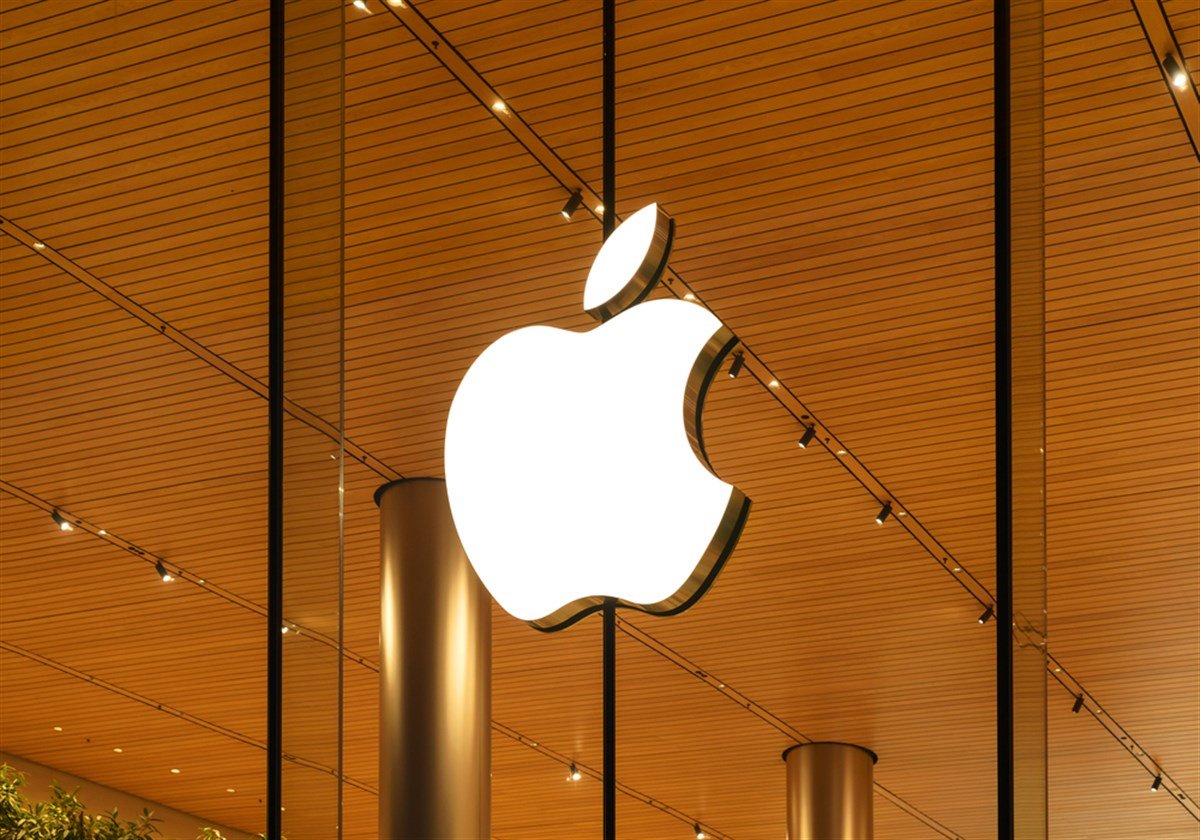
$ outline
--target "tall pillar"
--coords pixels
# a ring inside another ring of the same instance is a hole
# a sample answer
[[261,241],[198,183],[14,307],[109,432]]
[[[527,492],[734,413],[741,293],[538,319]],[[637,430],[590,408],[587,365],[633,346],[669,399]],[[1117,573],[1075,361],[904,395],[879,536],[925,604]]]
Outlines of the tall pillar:
[[470,840],[490,837],[491,600],[469,563],[452,522],[444,480],[421,478],[390,482],[375,492],[380,511],[381,567],[380,837],[431,840]]
[[862,747],[850,744],[827,742],[815,742],[795,745],[782,754],[787,766],[787,840],[873,840],[873,767],[877,760],[875,753]]

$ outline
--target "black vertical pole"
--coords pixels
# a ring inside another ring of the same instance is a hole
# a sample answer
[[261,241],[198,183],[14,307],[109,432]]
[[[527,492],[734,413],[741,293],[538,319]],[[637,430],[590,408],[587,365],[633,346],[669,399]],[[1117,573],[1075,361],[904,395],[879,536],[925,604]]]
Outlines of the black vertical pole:
[[1012,485],[1012,441],[1011,208],[1010,20],[1007,0],[994,0],[994,113],[995,365],[996,543],[997,602],[995,616],[997,692],[998,840],[1013,840],[1015,831],[1013,676],[1012,628],[1013,624]]
[[[615,624],[615,603],[607,601],[603,610],[603,840],[616,840],[616,677]],[[603,210],[602,216],[603,234],[605,239],[614,231],[616,218],[615,127],[616,112],[615,43],[615,0],[603,0],[603,94],[602,160],[603,178],[602,192]]]
[[268,249],[269,319],[268,366],[269,373],[268,414],[269,440],[268,465],[267,645],[267,840],[282,840],[281,816],[282,712],[283,482],[283,327],[283,245],[284,63],[284,0],[270,0],[269,125],[269,236]]
[[616,840],[616,789],[615,785],[616,747],[616,697],[615,604],[609,600],[603,609],[603,840]]

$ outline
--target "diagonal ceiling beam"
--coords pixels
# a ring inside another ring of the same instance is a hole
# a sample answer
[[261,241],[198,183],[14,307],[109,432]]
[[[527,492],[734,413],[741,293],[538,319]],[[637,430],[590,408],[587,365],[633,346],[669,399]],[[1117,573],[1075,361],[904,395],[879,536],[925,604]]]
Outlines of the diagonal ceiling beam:
[[[92,290],[162,336],[265,400],[268,398],[268,386],[233,363],[119,291],[57,250],[45,241],[37,238],[9,217],[0,214],[0,230],[16,241]],[[347,438],[343,438],[336,426],[293,400],[285,398],[285,410],[293,417],[336,442],[343,442],[346,454],[360,462],[388,481],[400,479],[401,474],[368,453],[365,449]]]
[[[1191,78],[1183,53],[1161,0],[1130,0],[1158,69],[1167,87],[1196,157],[1200,160],[1200,93],[1197,89],[1195,80]],[[1175,62],[1182,77],[1182,85],[1176,84],[1167,69],[1168,57]]]

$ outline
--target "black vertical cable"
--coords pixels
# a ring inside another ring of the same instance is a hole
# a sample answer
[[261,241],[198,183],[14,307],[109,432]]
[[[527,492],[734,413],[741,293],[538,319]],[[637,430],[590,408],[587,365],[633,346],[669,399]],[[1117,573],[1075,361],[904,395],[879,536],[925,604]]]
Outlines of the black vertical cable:
[[615,157],[616,82],[615,77],[615,0],[603,0],[603,64],[602,68],[603,88],[602,167],[603,171],[602,196],[603,206],[602,221],[604,239],[608,237],[615,228],[615,202],[616,198]]
[[[616,840],[616,713],[615,604],[611,600],[606,602],[603,611],[603,840]],[[603,101],[602,154],[603,183],[602,188],[603,211],[602,215],[603,235],[606,240],[615,228],[616,181],[615,174],[616,119],[615,36],[615,0],[603,0],[603,63],[602,67]]]
[[283,197],[285,30],[284,0],[270,0],[269,127],[269,223],[268,264],[269,303],[268,466],[267,644],[267,840],[281,840],[282,699],[283,495],[283,311]]
[[605,603],[603,611],[603,840],[616,840],[616,778],[615,774],[616,758],[616,643],[615,604],[610,600]]
[[994,135],[995,335],[996,575],[997,589],[996,622],[998,840],[1013,840],[1015,831],[1013,679],[1012,627],[1013,623],[1012,480],[1011,242],[1010,218],[1011,214],[1010,20],[1007,0],[994,0]]

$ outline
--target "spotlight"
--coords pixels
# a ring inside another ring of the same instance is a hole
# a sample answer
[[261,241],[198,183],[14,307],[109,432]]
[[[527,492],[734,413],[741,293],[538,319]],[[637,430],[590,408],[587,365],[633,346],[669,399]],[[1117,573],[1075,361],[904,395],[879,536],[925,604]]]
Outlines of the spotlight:
[[582,779],[582,775],[574,763],[571,763],[568,778],[569,781],[578,781]]
[[581,190],[575,190],[571,195],[561,211],[563,217],[570,221],[576,211],[581,205],[583,200]]
[[816,435],[815,425],[809,424],[806,428],[804,433],[798,441],[798,447],[806,450]]
[[508,109],[506,104],[501,100],[496,100],[492,106],[493,111],[500,113],[507,113]]
[[1186,87],[1188,78],[1186,73],[1174,55],[1168,54],[1163,60],[1162,65],[1172,85],[1176,88],[1182,90]]
[[69,532],[74,530],[74,525],[56,510],[52,511],[52,518],[58,525],[60,530],[64,532]]
[[1162,784],[1162,777],[1161,773],[1156,775],[1154,779],[1150,788],[1151,791],[1154,792],[1158,791]]
[[694,823],[693,828],[695,835],[696,840],[705,840],[706,835],[698,823]]
[[174,580],[174,578],[166,568],[160,559],[156,562],[155,567],[157,573],[163,582],[170,582]]
[[365,0],[353,0],[352,6],[353,5],[361,11],[370,13],[366,4]]
[[986,624],[989,619],[994,615],[994,605],[988,605],[984,612],[980,616],[978,620],[979,625]]
[[891,514],[892,509],[891,502],[889,501],[884,503],[882,508],[875,518],[876,523],[882,526]]
[[737,378],[744,365],[744,355],[740,350],[739,352],[734,353],[732,362],[729,369],[729,378]]
[[1082,694],[1078,694],[1076,697],[1072,707],[1072,711],[1074,714],[1078,714],[1082,708],[1084,703],[1084,698]]
[[281,633],[285,635],[289,632],[289,627],[285,624],[281,626]]

